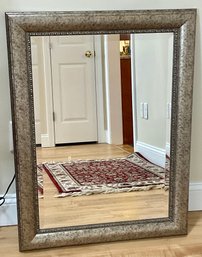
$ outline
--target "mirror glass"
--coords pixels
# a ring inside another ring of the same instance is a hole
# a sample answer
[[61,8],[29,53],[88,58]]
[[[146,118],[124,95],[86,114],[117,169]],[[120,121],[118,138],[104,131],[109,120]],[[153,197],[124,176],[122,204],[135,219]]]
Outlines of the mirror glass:
[[141,33],[139,34],[115,34],[97,35],[31,36],[31,42],[33,82],[37,165],[38,193],[40,217],[40,228],[50,228],[156,218],[168,217],[170,141],[172,76],[173,60],[173,33]]

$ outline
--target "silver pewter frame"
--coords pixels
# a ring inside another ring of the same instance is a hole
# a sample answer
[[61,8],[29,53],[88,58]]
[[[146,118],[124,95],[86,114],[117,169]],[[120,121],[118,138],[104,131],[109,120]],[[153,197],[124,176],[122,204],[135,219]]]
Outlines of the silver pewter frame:
[[[191,124],[192,102],[192,91],[193,77],[196,9],[174,9],[171,10],[112,11],[60,12],[18,12],[6,13],[9,63],[14,143],[18,214],[19,234],[19,243],[20,251],[69,245],[83,244],[123,240],[184,234],[187,232],[188,193],[190,153]],[[174,38],[172,100],[171,145],[171,168],[169,202],[169,214],[167,218],[161,218],[133,221],[107,223],[86,225],[59,228],[39,229],[39,212],[37,190],[36,166],[35,131],[33,104],[33,95],[30,38],[35,35],[91,34],[124,33],[150,33],[153,32],[174,32]]]

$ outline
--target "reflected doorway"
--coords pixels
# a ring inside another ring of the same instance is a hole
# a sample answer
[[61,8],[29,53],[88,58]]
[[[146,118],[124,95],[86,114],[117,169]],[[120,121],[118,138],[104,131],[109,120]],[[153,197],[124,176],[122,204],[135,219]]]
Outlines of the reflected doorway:
[[120,56],[121,78],[121,85],[122,107],[122,112],[123,134],[123,144],[131,145],[132,146],[134,145],[133,132],[133,122],[132,101],[132,84],[131,77],[132,79],[131,72],[131,61],[130,38],[130,34],[120,34]]

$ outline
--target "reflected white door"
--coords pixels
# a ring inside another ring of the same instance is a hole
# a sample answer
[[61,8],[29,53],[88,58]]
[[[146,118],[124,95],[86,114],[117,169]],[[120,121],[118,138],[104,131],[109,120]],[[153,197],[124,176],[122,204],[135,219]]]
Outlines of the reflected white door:
[[[50,37],[51,49],[52,80],[53,86],[53,96],[55,120],[55,144],[66,143],[72,143],[97,141],[97,121],[95,81],[94,60],[94,49],[93,36],[85,36],[87,35],[80,36],[70,36]],[[90,56],[86,56],[88,50],[92,55]]]

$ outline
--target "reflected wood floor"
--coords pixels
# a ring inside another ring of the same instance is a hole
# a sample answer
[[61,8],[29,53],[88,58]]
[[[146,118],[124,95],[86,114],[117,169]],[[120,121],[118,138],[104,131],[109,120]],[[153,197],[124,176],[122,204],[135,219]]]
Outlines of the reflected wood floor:
[[[67,226],[102,223],[122,221],[165,217],[168,216],[168,192],[163,189],[159,189],[146,191],[123,193],[101,194],[85,196],[60,198],[53,197],[57,194],[57,190],[46,173],[44,176],[44,199],[39,199],[40,219],[40,224],[41,228],[45,228]],[[122,145],[120,146],[104,144],[89,144],[87,145],[78,145],[62,147],[46,148],[37,148],[37,162],[39,163],[49,161],[63,161],[72,159],[106,159],[126,156],[133,152],[133,147]]]
[[122,157],[126,156],[131,153],[133,153],[133,147],[132,147],[128,145],[120,145],[100,144],[83,144],[79,145],[72,145],[66,146],[45,148],[37,147],[37,161],[38,163],[42,162],[55,161],[75,160],[102,159],[106,159],[111,158]]
[[51,249],[30,251],[25,253],[21,253],[18,251],[17,226],[7,227],[0,227],[0,256],[5,257],[20,257],[24,256],[29,257],[100,257],[202,257],[202,212],[190,212],[188,216],[188,236],[176,236],[151,239],[146,239],[116,242],[95,244],[89,245],[65,247]]

